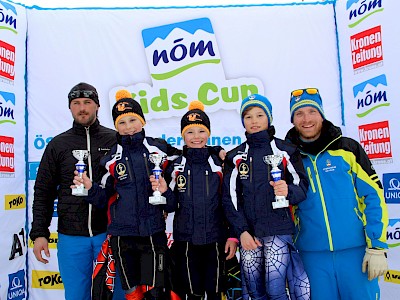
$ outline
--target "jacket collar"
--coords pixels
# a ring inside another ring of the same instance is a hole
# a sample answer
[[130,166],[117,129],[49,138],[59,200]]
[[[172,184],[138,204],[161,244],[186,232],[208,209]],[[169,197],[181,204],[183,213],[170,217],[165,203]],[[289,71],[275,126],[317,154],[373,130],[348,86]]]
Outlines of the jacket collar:
[[145,132],[143,128],[142,131],[138,132],[133,135],[126,135],[122,136],[118,133],[117,132],[117,136],[118,144],[119,142],[122,146],[126,146],[130,149],[135,149],[143,146],[143,142],[145,137]]
[[74,121],[73,124],[72,128],[74,132],[75,133],[79,135],[86,135],[86,130],[88,127],[90,135],[99,131],[100,123],[98,119],[96,119],[94,123],[92,125],[88,126],[84,126]]
[[341,129],[339,127],[335,126],[328,120],[324,120],[323,123],[321,133],[317,140],[310,142],[305,142],[301,140],[299,134],[295,128],[295,127],[289,130],[286,136],[286,140],[288,140],[292,143],[298,146],[301,152],[310,154],[315,155],[319,153],[331,143],[335,139],[342,135]]
[[275,130],[274,126],[271,126],[267,129],[256,133],[250,134],[246,132],[245,134],[247,139],[247,141],[246,142],[252,147],[262,146],[266,144],[266,143],[270,143],[274,138]]
[[186,158],[186,159],[189,164],[194,163],[198,164],[207,162],[208,159],[210,155],[210,149],[209,147],[201,148],[189,148],[185,145],[183,148],[183,154]]

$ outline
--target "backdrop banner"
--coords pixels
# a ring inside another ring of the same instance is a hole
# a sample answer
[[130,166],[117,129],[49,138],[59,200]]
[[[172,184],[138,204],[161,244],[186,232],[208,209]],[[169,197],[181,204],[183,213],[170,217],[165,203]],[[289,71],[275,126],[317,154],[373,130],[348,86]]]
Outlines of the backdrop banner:
[[[166,139],[172,145],[180,148],[184,145],[180,133],[180,119],[187,110],[189,102],[195,99],[202,101],[211,120],[211,136],[208,145],[220,145],[229,150],[244,141],[244,130],[238,112],[241,100],[252,93],[260,93],[266,95],[272,103],[274,120],[278,136],[283,138],[290,126],[289,103],[291,89],[314,86],[319,88],[324,98],[324,107],[330,119],[341,125],[341,108],[337,46],[333,4],[319,4],[314,5],[271,5],[195,8],[143,9],[86,9],[28,10],[27,74],[28,108],[29,116],[28,120],[29,178],[29,202],[32,203],[35,171],[46,145],[51,138],[71,127],[72,119],[68,106],[67,94],[72,86],[81,81],[90,83],[98,89],[101,103],[99,118],[102,124],[112,128],[111,108],[115,101],[115,91],[121,88],[129,89],[142,106],[147,123],[145,127],[147,135]],[[52,244],[50,264],[44,265],[37,262],[33,255],[29,255],[29,267],[31,279],[30,296],[34,299],[54,299],[62,296],[63,286],[59,276],[56,257],[57,227],[57,217],[55,212],[51,226]],[[48,282],[42,279],[49,275],[56,280]],[[168,225],[168,235],[172,239],[170,219]]]
[[388,206],[389,216],[389,223],[387,236],[389,247],[388,258],[389,270],[380,283],[382,299],[397,299],[399,294],[400,274],[400,162],[400,129],[398,120],[400,109],[398,84],[400,76],[400,61],[398,57],[400,50],[400,22],[397,16],[400,6],[400,1],[346,0],[337,2],[336,13],[338,29],[342,83],[344,106],[344,116],[347,134],[351,137],[360,142],[373,164],[383,184],[385,200]]
[[25,82],[26,50],[26,12],[25,8],[0,1],[0,197],[1,201],[0,210],[0,230],[1,234],[0,243],[0,299],[25,299],[27,286],[26,269],[27,242],[26,215],[27,208],[26,195],[26,155],[25,151],[26,137],[26,118],[25,111],[26,103]]

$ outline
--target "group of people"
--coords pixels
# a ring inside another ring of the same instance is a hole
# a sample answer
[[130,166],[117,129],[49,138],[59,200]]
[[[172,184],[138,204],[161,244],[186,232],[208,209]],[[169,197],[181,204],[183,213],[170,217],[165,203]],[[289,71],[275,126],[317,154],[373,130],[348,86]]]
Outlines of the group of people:
[[[112,116],[117,133],[100,125],[96,115],[100,106],[97,90],[87,83],[78,83],[68,94],[69,105],[74,121],[71,129],[53,138],[46,148],[39,166],[34,190],[33,219],[30,236],[34,243],[34,253],[38,261],[47,263],[50,255],[48,244],[54,201],[58,197],[58,262],[66,299],[92,299],[92,280],[93,264],[104,242],[108,241],[116,266],[113,299],[221,299],[221,277],[225,260],[233,258],[239,246],[243,298],[256,299],[379,299],[378,277],[386,272],[386,231],[388,216],[381,183],[361,145],[354,140],[342,136],[340,129],[326,120],[319,91],[314,88],[294,90],[290,97],[290,119],[293,125],[284,140],[275,137],[271,102],[259,93],[251,95],[241,101],[240,114],[247,141],[226,153],[221,147],[209,147],[206,142],[211,133],[210,120],[201,101],[192,101],[181,120],[181,133],[185,143],[182,150],[174,148],[161,139],[146,136],[144,128],[146,121],[141,107],[127,90],[117,91]],[[80,177],[75,169],[76,159],[71,152],[78,149],[88,150],[87,169]],[[172,247],[168,250],[165,230],[165,214],[174,212]],[[155,153],[164,157],[162,177],[151,174],[155,164],[149,157]],[[82,185],[88,190],[88,196],[73,196],[70,189]],[[163,203],[150,203],[149,199],[155,190],[162,194]],[[281,177],[274,177],[278,167]],[[278,160],[271,164],[270,157]]]

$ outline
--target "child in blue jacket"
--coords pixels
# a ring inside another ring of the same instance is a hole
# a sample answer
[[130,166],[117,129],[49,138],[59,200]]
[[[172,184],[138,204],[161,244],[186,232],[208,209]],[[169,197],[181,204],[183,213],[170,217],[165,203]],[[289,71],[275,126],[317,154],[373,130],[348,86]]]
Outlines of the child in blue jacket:
[[[204,105],[197,100],[190,103],[189,110],[181,119],[181,133],[185,143],[182,155],[172,163],[171,167],[167,169],[166,174],[171,177],[169,187],[175,194],[175,198],[168,198],[166,210],[170,212],[174,211],[173,232],[174,243],[171,248],[174,254],[175,266],[173,276],[176,281],[181,287],[180,295],[184,300],[186,295],[190,299],[204,299],[205,294],[208,300],[221,299],[221,277],[224,260],[232,258],[235,254],[237,246],[237,239],[229,239],[221,202],[222,172],[222,161],[205,145],[210,135],[210,119],[204,111]],[[160,179],[160,191],[167,192],[167,187],[165,180]],[[153,179],[154,187],[158,187],[158,182]]]
[[[251,299],[289,299],[286,290],[286,283],[288,282],[292,300],[297,299],[309,299],[309,283],[298,255],[293,245],[292,236],[294,232],[294,225],[289,207],[274,208],[275,196],[286,197],[290,204],[297,204],[305,199],[308,186],[307,178],[302,163],[299,151],[293,145],[275,137],[275,130],[272,124],[272,106],[267,98],[258,94],[253,94],[242,101],[240,112],[243,124],[246,130],[246,141],[227,153],[225,161],[223,203],[228,220],[240,241],[240,256],[242,277]],[[266,163],[265,159],[267,155],[283,155],[283,160],[278,166],[282,173],[282,179],[275,182],[271,176],[272,166]]]
[[[122,287],[126,293],[126,299],[137,300],[145,297],[149,299],[166,298],[165,289],[170,287],[168,268],[168,255],[167,238],[165,232],[164,205],[153,205],[149,203],[149,197],[153,195],[152,185],[149,179],[154,165],[149,160],[149,154],[154,153],[164,154],[169,160],[177,157],[180,152],[170,146],[162,139],[147,137],[143,128],[145,120],[141,107],[126,90],[119,90],[116,95],[117,100],[112,109],[112,115],[115,126],[118,132],[117,137],[118,142],[101,161],[108,171],[102,180],[101,186],[96,183],[92,183],[85,174],[82,179],[75,175],[74,184],[84,184],[88,191],[87,201],[99,207],[108,206],[109,218],[108,232],[110,236],[110,245],[116,262],[116,266],[121,278]],[[142,290],[143,286],[149,287],[149,291]],[[173,197],[172,191],[164,195]]]

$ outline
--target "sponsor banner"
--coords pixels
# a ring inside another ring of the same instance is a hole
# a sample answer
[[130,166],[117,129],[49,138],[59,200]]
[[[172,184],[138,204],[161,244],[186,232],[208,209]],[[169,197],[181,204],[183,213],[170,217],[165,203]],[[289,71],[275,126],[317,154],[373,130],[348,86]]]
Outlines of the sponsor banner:
[[26,209],[26,199],[24,194],[19,194],[17,195],[5,195],[5,202],[4,204],[5,210]]
[[381,160],[388,161],[392,161],[392,151],[389,126],[389,121],[376,122],[376,123],[361,125],[359,127],[359,137],[360,143],[364,149],[368,156],[373,162],[377,163]]
[[63,290],[64,288],[60,274],[58,271],[50,271],[36,270],[32,270],[32,288],[37,289],[44,289],[59,290]]
[[0,126],[5,126],[1,124],[10,124],[15,125],[16,123],[15,116],[16,118],[16,112],[14,115],[16,101],[15,100],[15,94],[10,92],[0,90]]
[[20,270],[15,273],[10,274],[8,275],[9,283],[7,294],[7,300],[24,300],[26,296],[25,270]]
[[[244,78],[226,79],[216,38],[210,18],[201,18],[149,28],[142,30],[142,35],[148,66],[153,84],[140,83],[127,87],[135,99],[140,103],[147,120],[166,118],[177,116],[181,117],[186,110],[191,100],[197,99],[205,105],[205,112],[210,113],[223,109],[239,110],[241,100],[251,94],[256,93],[264,94],[264,87],[260,79],[248,77]],[[122,87],[118,86],[110,91],[110,107],[115,103],[115,92]],[[190,82],[185,80],[191,78]]]
[[387,234],[387,241],[390,249],[391,248],[396,248],[400,246],[400,219],[390,219],[389,222]]
[[400,173],[384,173],[383,175],[383,179],[384,195],[386,203],[389,203],[400,204]]
[[362,118],[373,113],[377,110],[381,111],[381,109],[386,108],[390,106],[390,102],[387,95],[387,79],[385,73],[370,79],[358,84],[353,87],[353,93],[356,105],[357,114],[356,114],[358,118]]
[[400,8],[400,1],[372,0],[346,0],[336,1],[335,6],[338,34],[338,40],[341,69],[342,90],[346,135],[360,142],[370,159],[382,183],[390,219],[387,233],[389,270],[379,283],[381,290],[381,299],[398,299],[398,287],[400,271],[400,252],[398,251],[400,243],[400,212],[399,185],[400,161],[396,158],[400,157],[400,127],[396,125],[399,119],[400,105],[397,81],[400,76],[400,61],[398,57],[398,40],[400,24],[400,20],[397,15]]
[[26,169],[25,152],[26,148],[25,141],[26,123],[25,114],[26,106],[26,73],[26,29],[27,21],[25,8],[6,1],[0,1],[0,197],[1,201],[0,210],[0,226],[1,230],[0,249],[0,264],[1,268],[0,285],[0,300],[27,300],[27,276],[26,271],[27,235],[26,228],[27,204],[25,192],[26,188]]
[[[384,281],[396,284],[400,284],[400,271],[394,270],[388,270],[384,276]],[[394,299],[393,297],[392,299]]]
[[351,36],[350,39],[351,48],[352,62],[353,68],[355,73],[368,69],[381,66],[383,63],[382,37],[381,26],[376,26],[376,27],[369,29]]
[[15,73],[15,46],[8,43],[2,40],[0,40],[0,78],[2,78],[6,80],[7,81],[14,81]]
[[6,136],[0,136],[0,177],[6,178],[9,177],[14,177],[15,175],[15,165],[14,144],[14,137]]

